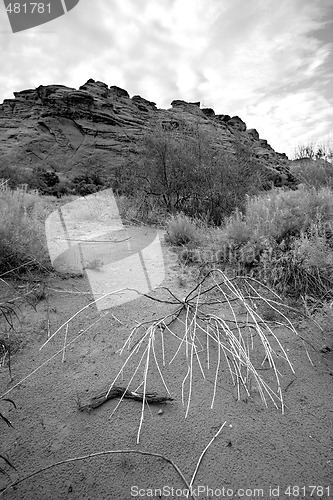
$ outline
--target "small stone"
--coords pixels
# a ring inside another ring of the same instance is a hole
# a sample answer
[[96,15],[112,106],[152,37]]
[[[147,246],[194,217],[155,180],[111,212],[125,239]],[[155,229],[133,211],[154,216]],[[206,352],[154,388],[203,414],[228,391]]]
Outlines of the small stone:
[[163,415],[164,413],[164,411],[160,409],[158,412],[158,415]]
[[69,493],[73,492],[73,488],[72,484],[68,479],[66,482],[65,480],[65,485],[67,489],[68,493]]

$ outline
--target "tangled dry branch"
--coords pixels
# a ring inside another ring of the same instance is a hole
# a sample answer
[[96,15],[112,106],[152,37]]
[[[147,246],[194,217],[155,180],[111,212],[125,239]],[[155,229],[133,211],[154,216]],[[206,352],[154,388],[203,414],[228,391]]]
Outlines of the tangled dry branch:
[[[250,396],[254,384],[266,408],[269,401],[283,412],[285,408],[278,364],[284,363],[294,374],[294,369],[285,349],[279,339],[272,323],[288,328],[293,335],[298,335],[293,325],[282,310],[283,303],[278,295],[273,292],[273,298],[269,299],[263,296],[258,290],[258,281],[247,278],[229,278],[220,270],[212,270],[181,300],[168,290],[173,300],[164,301],[175,306],[173,310],[157,320],[141,322],[134,327],[120,350],[120,355],[128,353],[104,397],[107,398],[128,368],[129,372],[126,392],[135,382],[137,389],[142,388],[142,405],[137,437],[139,443],[150,380],[149,376],[154,371],[154,381],[157,373],[168,396],[172,397],[165,376],[165,368],[181,356],[186,368],[186,373],[181,384],[181,396],[185,411],[185,419],[189,413],[192,396],[195,390],[196,369],[205,380],[211,373],[213,377],[213,389],[211,397],[211,408],[213,408],[218,387],[218,380],[227,365],[231,380],[236,389],[237,399]],[[273,322],[265,321],[258,311],[258,305],[260,301],[272,310],[279,319]],[[265,362],[273,373],[274,385],[268,382],[260,372]],[[111,416],[115,413],[124,398],[122,394]],[[240,316],[239,305],[243,308],[244,314]],[[162,300],[146,295],[151,300]]]

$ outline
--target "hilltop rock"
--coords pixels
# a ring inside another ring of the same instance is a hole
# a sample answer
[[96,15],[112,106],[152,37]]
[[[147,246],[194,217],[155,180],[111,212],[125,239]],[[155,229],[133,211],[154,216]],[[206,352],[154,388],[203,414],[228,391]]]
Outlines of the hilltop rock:
[[143,98],[141,97],[142,96],[136,95],[132,97],[132,100],[137,106],[141,111],[148,112],[149,108],[153,108],[154,110],[156,107],[156,103],[153,102]]
[[227,115],[222,114],[218,115],[215,115],[215,120],[221,123],[225,124],[231,119],[230,115]]
[[245,132],[247,128],[245,122],[244,122],[237,116],[235,116],[231,118],[227,122],[228,126],[230,126],[240,131],[241,132]]
[[250,136],[251,135],[254,141],[259,141],[259,134],[257,130],[255,129],[248,129],[247,132]]
[[130,97],[127,91],[116,86],[111,86],[110,89],[110,95],[112,94],[117,97],[123,97],[128,98]]
[[173,110],[187,112],[194,115],[203,115],[203,113],[201,109],[200,108],[200,102],[194,102],[192,103],[181,100],[172,100],[171,105]]
[[202,108],[202,111],[206,116],[211,117],[215,115],[215,111],[211,108]]
[[109,173],[114,167],[120,167],[131,159],[138,156],[144,135],[149,131],[153,132],[159,126],[166,130],[185,135],[199,129],[209,135],[213,147],[222,152],[234,154],[239,145],[248,148],[258,161],[269,173],[275,185],[292,185],[294,180],[289,170],[289,161],[285,155],[275,152],[267,142],[259,137],[259,133],[254,129],[247,130],[246,123],[237,116],[216,115],[212,108],[200,108],[200,102],[172,101],[170,110],[158,109],[155,103],[136,94],[131,98],[126,90],[116,86],[109,86],[102,82],[91,79],[77,89],[59,85],[40,86],[36,88],[14,92],[14,99],[6,99],[0,107],[0,165],[9,165],[19,170],[31,171],[35,167],[41,167],[55,172],[62,178],[70,178],[91,171]]

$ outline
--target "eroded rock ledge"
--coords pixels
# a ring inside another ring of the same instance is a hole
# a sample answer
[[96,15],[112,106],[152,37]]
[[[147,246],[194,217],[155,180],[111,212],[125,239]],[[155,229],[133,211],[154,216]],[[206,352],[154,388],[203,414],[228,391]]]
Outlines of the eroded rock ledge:
[[238,145],[248,146],[259,162],[270,171],[273,180],[276,185],[287,185],[294,182],[289,170],[289,161],[286,155],[275,152],[265,139],[261,139],[257,130],[248,128],[241,117],[217,114],[212,108],[201,108],[200,102],[172,101],[170,109],[158,109],[155,103],[139,95],[130,96],[126,90],[90,79],[77,90],[61,85],[53,85],[43,86],[14,93],[14,99],[6,99],[0,107],[0,151],[3,164],[9,164],[18,168],[31,169],[37,165],[67,176],[77,175],[94,165],[107,170],[127,162],[130,155],[138,153],[141,140],[148,130],[154,130],[158,124],[169,130],[183,129],[185,134],[194,126],[210,134],[213,146],[232,154]]

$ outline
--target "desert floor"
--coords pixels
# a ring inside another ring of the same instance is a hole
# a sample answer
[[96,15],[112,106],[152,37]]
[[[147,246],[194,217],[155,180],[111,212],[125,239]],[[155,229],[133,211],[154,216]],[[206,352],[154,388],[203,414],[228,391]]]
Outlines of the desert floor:
[[[136,441],[142,406],[140,402],[124,399],[114,415],[109,418],[119,400],[113,399],[89,413],[78,411],[78,396],[83,404],[92,396],[110,385],[124,361],[117,353],[137,321],[147,321],[161,317],[175,306],[153,301],[144,297],[116,307],[105,316],[92,305],[71,321],[67,334],[67,343],[89,326],[88,330],[67,348],[63,360],[64,328],[40,350],[46,339],[66,320],[91,301],[86,277],[61,277],[55,275],[42,278],[44,293],[36,298],[35,309],[25,301],[20,302],[19,320],[15,324],[15,332],[11,333],[15,349],[11,360],[12,382],[6,366],[0,367],[0,395],[13,399],[18,409],[3,401],[0,410],[11,421],[13,429],[1,422],[1,454],[5,454],[16,468],[16,472],[1,461],[11,478],[0,475],[0,485],[3,489],[9,483],[59,461],[106,451],[131,449],[160,454],[171,459],[181,470],[189,483],[201,453],[225,421],[225,426],[204,455],[194,482],[193,498],[292,498],[328,498],[333,495],[333,457],[332,436],[333,404],[333,351],[321,352],[321,346],[332,346],[332,334],[329,317],[323,331],[307,320],[297,319],[296,330],[312,340],[317,349],[309,351],[313,366],[309,361],[301,339],[282,326],[274,331],[286,349],[295,370],[294,375],[283,362],[281,368],[282,389],[287,407],[284,414],[270,404],[265,408],[256,389],[249,398],[237,400],[237,392],[231,381],[227,368],[219,375],[214,408],[210,409],[215,372],[207,371],[204,380],[197,364],[193,373],[193,388],[188,416],[184,419],[186,408],[182,403],[181,390],[184,373],[184,357],[181,352],[173,364],[167,365],[174,353],[177,339],[171,335],[165,342],[165,378],[174,401],[146,407],[139,445]],[[171,464],[160,458],[131,453],[101,455],[56,466],[2,492],[3,500],[88,500],[144,498],[186,498],[186,486]],[[163,243],[162,247],[168,270],[164,284],[179,298],[194,286],[190,275],[180,280],[181,270],[172,251]],[[148,390],[166,394],[155,367],[149,377]],[[116,384],[126,386],[135,364],[124,375]],[[158,298],[170,297],[163,288],[151,293]],[[8,285],[1,283],[1,298],[9,294]]]

